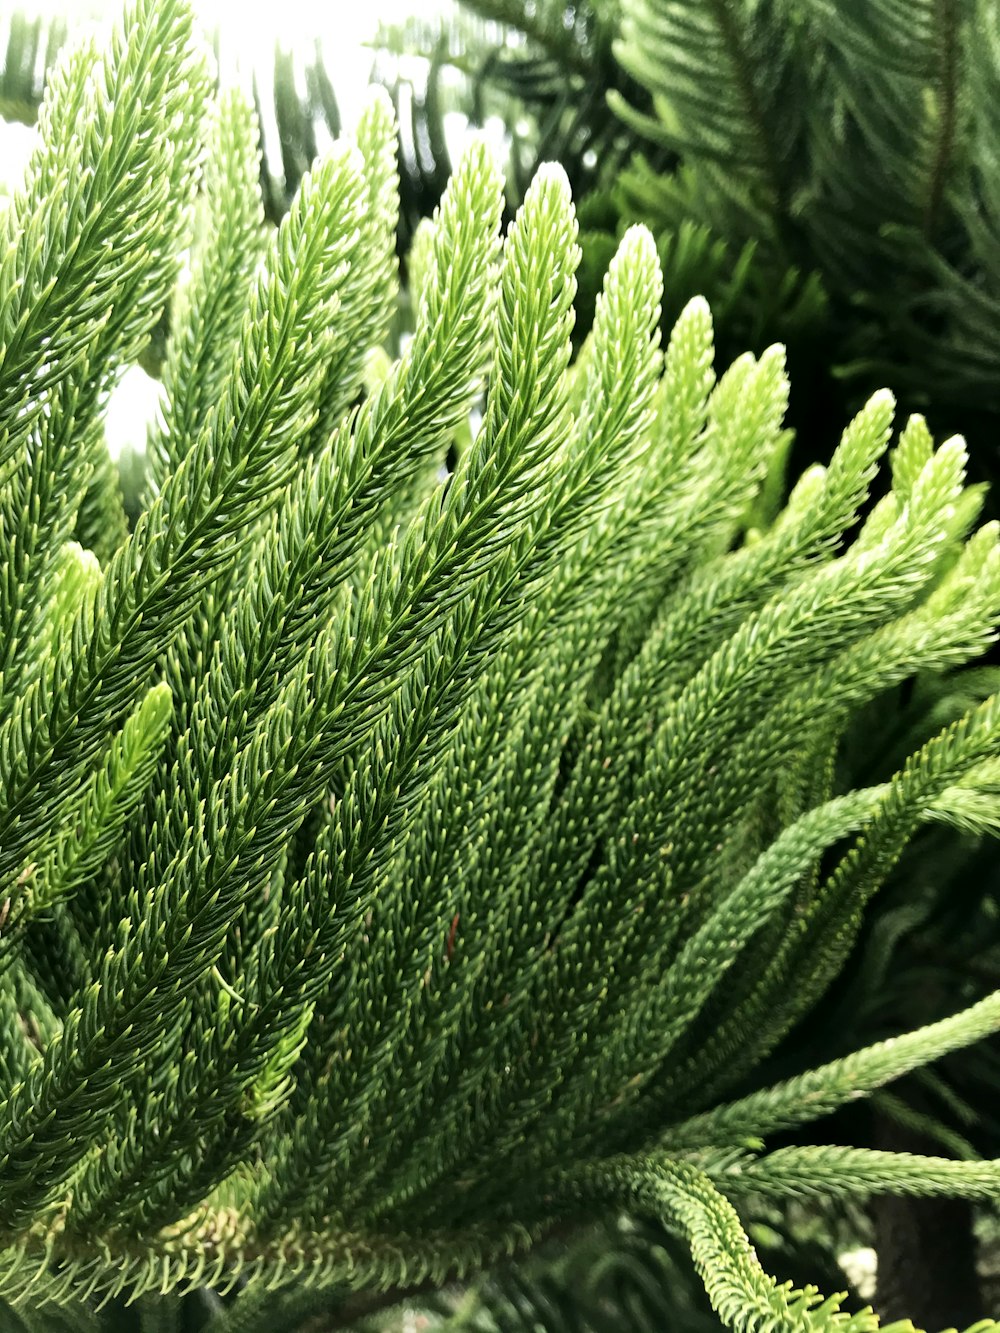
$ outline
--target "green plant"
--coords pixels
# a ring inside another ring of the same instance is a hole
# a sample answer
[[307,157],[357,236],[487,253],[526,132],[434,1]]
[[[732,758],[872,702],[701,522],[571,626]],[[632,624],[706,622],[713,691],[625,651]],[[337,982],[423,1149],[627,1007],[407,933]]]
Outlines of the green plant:
[[[462,55],[469,107],[484,102],[483,88],[510,101],[509,120],[527,121],[576,172],[575,143],[606,142],[608,113],[619,122],[613,151],[596,153],[590,177],[575,173],[582,230],[580,323],[587,328],[592,293],[623,229],[640,219],[655,233],[665,278],[664,323],[668,328],[693,292],[709,294],[723,360],[748,345],[759,350],[778,337],[788,346],[795,465],[828,456],[832,429],[877,383],[890,383],[907,406],[920,405],[940,427],[968,431],[974,471],[987,477],[996,475],[997,376],[996,157],[992,122],[1000,82],[994,9],[971,0],[913,5],[787,0],[774,3],[577,0],[569,26],[560,0],[463,0],[463,8],[504,28]],[[975,857],[928,833],[898,868],[847,969],[849,1002],[828,1006],[781,1052],[775,1068],[835,1054],[939,1014],[959,995],[998,984],[995,941],[996,862],[986,849]],[[947,1077],[965,1103],[962,1119],[949,1125],[995,1155],[998,1081],[994,1050],[947,1064]],[[913,710],[882,698],[855,727],[854,762],[841,777],[851,785],[865,781],[884,749],[913,743]],[[928,1252],[910,1255],[910,1269],[954,1268],[956,1289],[967,1284],[932,1240],[950,1221],[927,1216]],[[549,110],[534,94],[539,83],[563,92],[563,117],[549,134]],[[893,1264],[881,1237],[880,1272],[887,1281]],[[542,68],[545,79],[520,77]],[[912,1217],[932,1210],[911,1204]]]
[[[716,383],[708,307],[692,301],[659,353],[660,275],[652,237],[639,227],[622,238],[580,356],[571,359],[577,225],[562,170],[543,168],[501,243],[502,181],[483,147],[469,149],[420,245],[414,337],[398,362],[374,361],[395,303],[395,127],[385,98],[308,174],[278,231],[263,228],[254,114],[235,94],[212,103],[179,0],[135,0],[107,53],[78,47],[52,76],[25,185],[7,206],[0,289],[3,624],[0,825],[3,1104],[0,1110],[0,1292],[52,1323],[87,1326],[93,1299],[133,1296],[151,1327],[193,1289],[237,1293],[207,1305],[212,1326],[234,1329],[336,1298],[360,1318],[366,1293],[460,1276],[544,1238],[584,1208],[649,1211],[686,1237],[714,1307],[733,1328],[875,1328],[875,1317],[778,1284],[761,1269],[730,1200],[891,1191],[996,1197],[998,1164],[764,1142],[1000,1028],[1000,992],[942,1021],[761,1090],[753,1074],[838,976],[870,898],[927,823],[994,831],[1000,759],[1000,698],[991,695],[921,745],[887,781],[837,791],[835,756],[851,716],[916,672],[947,676],[989,646],[1000,614],[998,525],[975,526],[983,496],[964,487],[965,449],[957,438],[936,449],[921,418],[908,421],[892,453],[892,488],[857,525],[892,429],[892,396],[879,392],[849,425],[828,467],[807,471],[783,508],[772,501],[788,391],[781,348],[739,358]],[[149,440],[148,502],[129,533],[101,438],[101,408],[122,367],[139,354],[173,292],[183,252],[189,267],[173,300],[161,417]]]
[[724,357],[780,339],[788,346],[793,391],[791,412],[804,462],[825,457],[845,402],[860,403],[877,385],[888,384],[908,406],[932,415],[932,425],[968,432],[980,475],[994,475],[998,369],[997,179],[995,108],[1000,102],[1000,25],[994,0],[925,0],[903,7],[890,0],[573,0],[459,0],[484,25],[478,42],[455,43],[455,65],[467,79],[463,102],[470,111],[501,101],[511,123],[524,122],[511,148],[514,165],[537,143],[571,166],[582,220],[584,315],[618,237],[637,220],[653,230],[665,273],[665,328],[695,293],[710,299]]

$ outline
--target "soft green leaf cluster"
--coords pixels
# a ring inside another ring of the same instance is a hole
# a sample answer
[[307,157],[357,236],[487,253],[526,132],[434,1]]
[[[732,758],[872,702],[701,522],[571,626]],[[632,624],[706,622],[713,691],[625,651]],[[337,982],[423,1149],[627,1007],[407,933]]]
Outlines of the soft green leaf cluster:
[[[892,396],[878,393],[848,426],[828,466],[807,471],[777,513],[766,488],[784,448],[787,389],[782,348],[740,358],[716,379],[709,308],[693,300],[660,351],[661,272],[649,232],[628,230],[611,264],[584,349],[571,357],[578,227],[563,170],[542,168],[501,238],[502,180],[482,145],[468,150],[421,242],[415,332],[400,358],[371,375],[395,302],[396,128],[384,97],[308,174],[279,229],[265,231],[257,188],[255,116],[237,95],[211,100],[181,0],[134,0],[107,51],[75,49],[54,75],[25,184],[4,215],[0,436],[3,447],[0,723],[1,996],[0,1291],[13,1299],[57,1302],[245,1284],[250,1302],[273,1288],[385,1288],[469,1271],[609,1199],[653,1210],[685,1233],[714,1305],[734,1329],[875,1327],[763,1274],[730,1199],[883,1190],[993,1194],[1000,1166],[812,1147],[762,1153],[760,1142],[1000,1028],[1000,998],[748,1097],[744,1079],[822,995],[850,950],[864,909],[922,825],[943,821],[993,830],[1000,750],[1000,698],[990,696],[916,750],[889,782],[837,792],[833,759],[853,712],[915,673],[948,672],[986,650],[1000,620],[1000,533],[981,525],[960,439],[935,447],[920,417],[901,429],[880,500],[866,504],[894,428]],[[161,415],[149,437],[149,502],[127,534],[101,445],[102,408],[122,366],[137,356],[169,300],[172,312]],[[86,504],[97,487],[106,517],[84,551]]]

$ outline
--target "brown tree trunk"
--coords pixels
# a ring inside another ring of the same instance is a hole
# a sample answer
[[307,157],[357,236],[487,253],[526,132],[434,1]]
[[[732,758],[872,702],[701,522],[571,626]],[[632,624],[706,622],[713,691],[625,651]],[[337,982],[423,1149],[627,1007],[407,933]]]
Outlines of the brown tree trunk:
[[[884,1196],[875,1199],[872,1206],[878,1267],[876,1308],[883,1322],[909,1317],[918,1326],[931,1330],[955,1327],[962,1329],[984,1317],[975,1261],[976,1257],[972,1208],[966,1201],[943,1198],[920,1199]],[[882,1149],[921,1154],[940,1155],[941,1145],[876,1113],[876,1146]]]

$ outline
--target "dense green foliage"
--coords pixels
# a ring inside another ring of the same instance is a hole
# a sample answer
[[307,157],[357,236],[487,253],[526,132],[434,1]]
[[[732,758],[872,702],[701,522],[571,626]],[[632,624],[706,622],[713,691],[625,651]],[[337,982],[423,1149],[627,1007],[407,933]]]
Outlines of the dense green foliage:
[[[403,37],[449,66],[453,99],[479,121],[492,110],[512,127],[509,157],[513,199],[535,148],[560,158],[570,171],[582,226],[578,329],[587,329],[603,270],[626,226],[643,220],[654,232],[665,278],[664,325],[668,329],[692,293],[709,295],[722,359],[779,339],[787,345],[792,391],[788,420],[795,428],[794,466],[827,459],[838,423],[879,384],[890,384],[907,408],[919,407],[940,430],[966,430],[976,477],[997,478],[999,279],[996,250],[998,173],[993,125],[1000,86],[995,7],[972,0],[939,0],[917,5],[809,0],[696,4],[632,0],[461,0],[466,25],[446,24],[438,39],[411,23]],[[938,1016],[957,994],[1000,984],[995,858],[963,852],[936,836],[922,837],[866,925],[840,995],[775,1063],[776,1068]],[[999,1150],[1000,1051],[949,1064],[947,1085],[931,1096],[930,1140],[956,1142],[958,1130],[991,1156]],[[867,712],[856,728],[842,780],[858,783],[892,771],[880,754],[897,754],[914,718],[902,695]],[[909,1255],[910,1270],[953,1262],[933,1244],[934,1221],[928,1216],[927,1246]],[[927,1099],[911,1080],[902,1102],[879,1102],[894,1122]],[[877,1121],[850,1131],[883,1136]]]
[[[984,523],[960,438],[935,447],[922,417],[908,419],[891,449],[883,498],[867,503],[893,432],[894,399],[879,391],[847,426],[832,458],[777,499],[788,393],[782,348],[741,356],[717,379],[708,305],[691,300],[660,351],[662,276],[651,233],[631,227],[610,263],[588,338],[573,357],[578,227],[563,169],[542,167],[504,238],[502,178],[481,144],[460,161],[410,268],[415,332],[397,361],[380,354],[397,301],[395,123],[384,96],[307,172],[279,229],[264,225],[254,111],[235,93],[213,94],[180,0],[134,0],[107,50],[78,46],[52,75],[25,184],[6,205],[0,279],[0,626],[0,968],[0,1295],[57,1327],[87,1327],[93,1301],[134,1296],[148,1328],[200,1290],[213,1328],[246,1329],[340,1301],[468,1274],[613,1208],[649,1213],[684,1238],[712,1306],[729,1327],[873,1330],[878,1319],[766,1275],[735,1208],[814,1195],[848,1201],[881,1192],[996,1197],[1000,1165],[779,1138],[1000,1028],[1000,992],[917,1030],[760,1087],[761,1066],[828,992],[856,942],[866,906],[923,829],[994,833],[1000,777],[1000,699],[960,669],[988,649],[1000,620],[1000,529]],[[101,431],[107,396],[170,307],[171,324],[142,511],[130,531]],[[939,704],[938,724],[884,778],[849,786],[839,759],[859,717],[915,674]]]
[[510,149],[515,164],[525,156],[524,141],[567,163],[579,202],[584,256],[584,310],[624,227],[644,221],[655,234],[665,277],[667,329],[693,294],[709,298],[724,356],[780,339],[788,345],[793,387],[792,415],[804,459],[826,456],[831,419],[884,383],[943,429],[967,431],[982,475],[994,475],[1000,375],[1000,219],[996,108],[1000,103],[1000,13],[992,0],[711,0],[461,0],[461,7],[487,22],[475,37],[448,38],[465,91],[452,95],[473,114],[496,105],[521,129]]

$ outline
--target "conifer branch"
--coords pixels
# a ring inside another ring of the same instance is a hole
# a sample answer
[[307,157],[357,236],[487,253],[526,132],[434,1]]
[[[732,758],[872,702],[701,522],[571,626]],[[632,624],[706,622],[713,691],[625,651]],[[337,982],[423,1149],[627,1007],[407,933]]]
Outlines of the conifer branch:
[[918,1067],[910,1061],[925,1064],[963,1045],[977,1041],[995,1031],[1000,1023],[1000,994],[994,993],[970,1008],[930,1026],[885,1041],[826,1066],[811,1070],[784,1083],[692,1118],[669,1130],[666,1139],[672,1150],[707,1146],[714,1142],[736,1143],[749,1135],[765,1136],[824,1116],[848,1100],[862,1096]]
[[[1000,618],[1000,529],[978,524],[982,491],[965,486],[966,449],[911,417],[890,455],[891,488],[865,510],[892,432],[893,396],[876,393],[850,422],[827,466],[810,468],[781,502],[789,389],[781,346],[716,371],[708,306],[690,301],[660,354],[662,275],[650,232],[626,229],[609,267],[588,336],[573,359],[580,232],[565,172],[544,167],[502,239],[503,182],[482,143],[463,156],[412,265],[415,333],[396,361],[382,348],[398,293],[394,241],[399,199],[392,116],[381,97],[309,172],[275,234],[264,233],[251,109],[230,93],[209,108],[180,0],[140,0],[105,54],[71,55],[54,83],[27,185],[8,215],[26,285],[12,285],[0,379],[9,378],[0,596],[4,698],[0,730],[0,1293],[45,1311],[140,1300],[144,1330],[186,1292],[207,1291],[206,1331],[258,1326],[268,1307],[298,1319],[315,1293],[354,1293],[342,1314],[383,1292],[461,1277],[572,1222],[579,1205],[644,1209],[686,1237],[715,1309],[732,1329],[876,1327],[766,1275],[726,1195],[850,1197],[874,1188],[986,1197],[996,1166],[804,1146],[755,1157],[760,1140],[826,1113],[997,1029],[996,995],[944,1020],[746,1095],[746,1080],[820,996],[843,965],[865,912],[925,826],[990,836],[1000,828],[1000,708],[993,673],[960,674],[994,640]],[[169,303],[171,320],[161,415],[150,436],[150,496],[123,538],[100,440],[106,393]],[[859,779],[843,763],[861,710],[919,672],[931,695],[919,726],[893,737],[885,774]],[[73,206],[55,212],[47,187],[61,182]],[[173,287],[192,225],[190,274]]]

